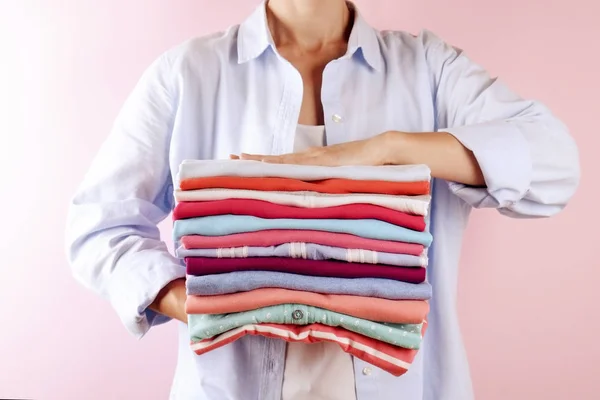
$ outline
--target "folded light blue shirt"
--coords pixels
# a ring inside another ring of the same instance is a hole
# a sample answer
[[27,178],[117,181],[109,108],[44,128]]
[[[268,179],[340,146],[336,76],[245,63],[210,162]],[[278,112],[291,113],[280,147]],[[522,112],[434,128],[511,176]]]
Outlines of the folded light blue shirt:
[[175,242],[183,236],[190,235],[219,236],[256,231],[278,229],[312,230],[350,234],[366,238],[422,244],[427,247],[431,245],[432,235],[428,232],[419,232],[378,220],[307,219],[265,219],[253,216],[237,215],[219,215],[179,220],[175,221],[173,231]]
[[432,295],[431,285],[427,282],[415,284],[386,279],[374,278],[348,278],[301,276],[289,273],[266,271],[240,271],[228,273],[199,276],[188,275],[186,280],[187,294],[194,295],[216,295],[227,294],[263,288],[280,288],[329,294],[340,294],[382,298],[394,300],[429,300]]

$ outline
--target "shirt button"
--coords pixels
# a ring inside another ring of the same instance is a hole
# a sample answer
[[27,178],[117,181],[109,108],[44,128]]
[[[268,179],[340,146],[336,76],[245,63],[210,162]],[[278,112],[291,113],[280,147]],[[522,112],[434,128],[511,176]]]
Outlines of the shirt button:
[[303,318],[304,315],[302,311],[300,310],[295,310],[292,314],[292,318],[295,320],[299,320]]
[[338,114],[333,114],[332,116],[332,120],[336,123],[338,123],[342,122],[343,118]]
[[366,376],[370,376],[372,372],[372,369],[369,367],[365,367],[364,369],[363,367],[362,374]]

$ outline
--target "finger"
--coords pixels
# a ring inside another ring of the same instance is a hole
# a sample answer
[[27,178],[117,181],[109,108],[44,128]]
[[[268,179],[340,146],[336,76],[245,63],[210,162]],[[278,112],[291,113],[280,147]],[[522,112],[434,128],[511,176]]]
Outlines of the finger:
[[263,157],[266,157],[263,155],[249,154],[245,153],[241,153],[240,155],[240,159],[244,160],[248,160],[261,161]]
[[267,163],[278,164],[286,164],[289,162],[285,161],[288,159],[284,156],[263,156],[260,161]]
[[327,155],[323,153],[320,150],[316,149],[313,151],[308,150],[303,152],[286,154],[276,157],[276,159],[271,161],[272,162],[285,164],[304,165],[326,165],[328,159]]
[[230,159],[235,160],[239,160],[240,158],[239,156],[234,154],[231,154],[229,155]]
[[270,163],[282,163],[282,156],[274,156],[260,155],[243,153],[239,156],[243,160],[250,160],[263,162]]
[[310,152],[297,153],[293,153],[276,156],[258,155],[254,155],[243,153],[239,156],[243,160],[253,160],[267,163],[282,164],[309,165],[320,165],[324,166],[331,165],[335,165],[334,159],[332,160],[325,154],[318,152]]
[[329,152],[315,151],[316,152],[301,153],[294,156],[293,160],[291,160],[292,163],[300,165],[330,166],[337,166],[337,157],[333,154]]

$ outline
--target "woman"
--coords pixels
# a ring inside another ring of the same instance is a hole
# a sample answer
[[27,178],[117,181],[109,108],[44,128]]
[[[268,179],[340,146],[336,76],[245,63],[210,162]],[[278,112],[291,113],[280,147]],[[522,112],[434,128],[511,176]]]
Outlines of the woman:
[[[262,4],[244,23],[221,33],[195,39],[165,53],[148,69],[122,109],[111,134],[98,155],[72,203],[68,231],[69,256],[77,279],[109,300],[130,332],[141,338],[151,327],[173,319],[181,320],[179,360],[171,399],[379,399],[468,399],[473,395],[455,308],[458,262],[462,235],[471,207],[489,207],[511,217],[547,217],[560,212],[575,191],[579,179],[578,152],[565,127],[541,104],[519,98],[464,55],[426,30],[416,37],[402,32],[379,32],[368,26],[352,4],[339,0],[271,0]],[[186,328],[184,269],[162,243],[156,226],[173,208],[173,176],[183,159],[216,159],[230,157],[281,163],[336,165],[428,164],[434,177],[431,228],[436,239],[430,253],[428,276],[434,288],[428,329],[422,349],[410,371],[398,379],[330,347],[286,346],[285,342],[250,336],[197,358],[189,348]]]

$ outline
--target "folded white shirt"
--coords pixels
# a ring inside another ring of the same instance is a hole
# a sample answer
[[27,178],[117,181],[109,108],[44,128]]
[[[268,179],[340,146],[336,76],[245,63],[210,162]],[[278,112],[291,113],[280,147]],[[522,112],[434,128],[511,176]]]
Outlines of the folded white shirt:
[[175,191],[175,198],[178,202],[185,201],[209,201],[231,199],[245,199],[260,200],[277,204],[308,208],[319,208],[355,204],[372,204],[403,212],[419,215],[427,216],[430,200],[430,195],[414,196],[401,196],[366,194],[329,194],[314,192],[285,192],[231,189],[201,189],[186,191],[179,190]]
[[337,178],[357,180],[378,180],[396,182],[430,181],[431,177],[429,166],[423,165],[379,166],[341,166],[335,167],[285,164],[272,164],[263,162],[246,160],[184,160],[180,165],[178,175],[178,182],[184,179],[200,177],[230,176],[247,177],[271,177],[286,178],[309,181]]

